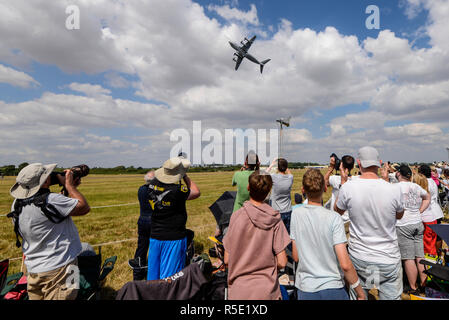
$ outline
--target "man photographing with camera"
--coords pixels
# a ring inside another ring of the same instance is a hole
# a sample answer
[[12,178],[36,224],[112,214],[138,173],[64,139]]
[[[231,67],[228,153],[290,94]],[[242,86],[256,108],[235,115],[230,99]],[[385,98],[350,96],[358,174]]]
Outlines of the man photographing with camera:
[[[347,177],[347,179],[352,179],[351,171],[353,170],[354,166],[355,160],[352,156],[348,155],[343,156],[341,160],[338,157],[334,152],[330,158],[330,163],[327,171],[324,177],[325,179],[326,187],[332,186],[332,193],[330,206],[330,210],[334,211],[335,202],[338,196],[339,191],[342,184],[342,176]],[[348,213],[347,212],[341,216],[345,225],[346,233],[348,233],[348,226],[347,224],[349,221]],[[333,170],[340,171],[340,175],[332,175]],[[356,179],[359,176],[355,176]]]
[[[73,180],[74,170],[65,170],[64,174],[52,174],[57,164],[44,165],[35,163],[27,166],[20,171],[10,192],[15,199],[12,206],[12,212],[7,216],[13,218],[14,228],[17,238],[17,246],[20,247],[19,235],[22,239],[22,249],[25,256],[25,265],[27,269],[27,291],[30,300],[74,300],[77,296],[78,290],[76,284],[70,284],[68,280],[69,276],[78,271],[77,264],[77,257],[82,250],[81,243],[77,229],[70,216],[82,216],[89,212],[90,208],[84,196],[76,188],[81,182],[80,178]],[[56,181],[65,187],[67,195],[51,193],[49,187]]]

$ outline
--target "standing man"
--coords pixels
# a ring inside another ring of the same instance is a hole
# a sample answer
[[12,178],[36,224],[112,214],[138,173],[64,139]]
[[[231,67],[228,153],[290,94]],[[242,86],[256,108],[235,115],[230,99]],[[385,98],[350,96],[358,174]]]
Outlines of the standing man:
[[[326,187],[332,186],[332,190],[330,210],[334,212],[334,207],[342,182],[341,175],[332,175],[334,169],[338,169],[342,174],[347,176],[349,181],[354,178],[358,178],[358,176],[353,177],[351,173],[354,167],[355,160],[351,155],[346,155],[342,157],[340,164],[340,168],[335,168],[335,158],[333,157],[330,158],[330,162],[328,170],[324,177],[325,179]],[[348,225],[349,219],[347,211],[341,216],[345,225],[345,229],[348,230]]]
[[290,223],[292,210],[291,199],[291,190],[293,183],[293,176],[288,168],[288,163],[286,159],[280,158],[281,159],[274,160],[270,167],[269,167],[267,171],[270,172],[271,167],[277,162],[278,173],[271,174],[272,181],[273,185],[271,192],[270,200],[270,204],[273,209],[280,212],[281,218],[285,225],[287,229],[288,233],[290,233]]
[[147,267],[147,255],[149,247],[149,243],[151,227],[151,223],[152,209],[149,202],[149,185],[152,179],[155,177],[154,170],[151,170],[146,173],[144,177],[145,184],[140,187],[138,191],[138,197],[140,205],[140,215],[138,221],[138,242],[136,251],[133,259],[130,259],[128,263],[133,270],[133,281],[146,279]]
[[255,171],[259,170],[260,164],[259,159],[256,153],[252,150],[247,153],[244,165],[240,170],[234,174],[232,181],[232,186],[237,186],[237,192],[235,201],[233,211],[234,212],[241,208],[245,201],[249,200],[248,181],[249,176]]
[[[27,166],[20,171],[16,179],[15,185],[11,188],[10,193],[15,199],[12,208],[13,212],[7,216],[12,216],[15,226],[16,235],[22,237],[22,249],[25,256],[25,265],[27,269],[27,291],[30,300],[75,300],[79,291],[75,287],[68,285],[68,278],[74,272],[79,272],[77,265],[77,257],[82,250],[79,234],[71,218],[73,216],[82,216],[89,212],[90,208],[84,196],[77,190],[80,180],[73,181],[73,173],[70,169],[65,171],[65,178],[61,175],[57,175],[59,182],[64,185],[69,197],[55,193],[50,193],[51,177],[50,175],[57,164],[44,165],[35,163]],[[18,238],[17,245],[21,246]]]
[[[401,259],[396,230],[396,220],[402,218],[404,211],[400,189],[396,184],[390,184],[378,176],[378,171],[381,165],[378,152],[375,148],[367,146],[359,149],[357,162],[362,173],[359,179],[348,181],[347,175],[342,175],[342,185],[334,209],[341,215],[347,210],[350,222],[349,254],[367,296],[370,288],[375,285],[379,292],[379,299],[384,300],[400,300],[403,289],[403,284]],[[355,299],[355,292],[351,289],[350,296]]]
[[152,216],[148,258],[148,273],[147,280],[156,280],[166,278],[182,270],[185,266],[187,246],[187,233],[186,224],[187,220],[186,201],[197,199],[200,195],[200,191],[196,184],[187,176],[187,172],[190,166],[190,162],[186,158],[176,157],[166,161],[161,168],[155,171],[155,178],[149,183],[149,201],[153,211]]

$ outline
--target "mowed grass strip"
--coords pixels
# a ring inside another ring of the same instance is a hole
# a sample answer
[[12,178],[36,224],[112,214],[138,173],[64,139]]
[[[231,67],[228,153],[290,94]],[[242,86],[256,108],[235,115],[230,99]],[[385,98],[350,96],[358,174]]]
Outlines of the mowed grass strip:
[[[80,217],[74,217],[73,221],[77,227],[82,242],[87,242],[92,245],[98,250],[98,245],[103,244],[101,249],[103,259],[114,255],[118,257],[115,267],[112,273],[108,276],[102,298],[106,299],[114,297],[114,292],[118,290],[127,282],[132,280],[132,271],[128,265],[128,260],[133,258],[137,243],[137,222],[139,215],[139,205],[115,206],[121,204],[138,203],[137,194],[138,189],[144,182],[142,175],[90,175],[85,177],[79,189],[92,207],[115,205],[113,207],[92,209],[88,215]],[[231,184],[233,172],[206,172],[202,173],[189,173],[190,178],[200,187],[201,197],[195,200],[187,202],[187,210],[188,214],[187,227],[195,232],[195,247],[196,253],[207,252],[214,244],[207,238],[214,234],[216,222],[208,207],[225,191],[237,190]],[[21,257],[22,253],[21,249],[15,247],[15,236],[11,220],[5,217],[0,217],[0,259]],[[15,177],[5,177],[0,183],[0,215],[9,213],[13,200],[8,191],[15,181]],[[294,181],[292,195],[297,192],[301,193],[302,179],[305,169],[300,170],[292,170]],[[21,265],[21,259],[11,261],[9,274],[19,272]],[[61,187],[52,185],[51,192],[59,192]],[[330,197],[331,191],[329,189],[323,197],[326,202]]]

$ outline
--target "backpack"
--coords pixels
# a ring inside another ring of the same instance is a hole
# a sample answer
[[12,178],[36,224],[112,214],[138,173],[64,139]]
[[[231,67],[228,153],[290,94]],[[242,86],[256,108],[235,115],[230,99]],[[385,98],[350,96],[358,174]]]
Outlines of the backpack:
[[65,220],[69,216],[64,216],[58,211],[54,205],[48,203],[48,197],[50,193],[50,189],[40,189],[37,194],[29,198],[23,199],[16,199],[14,205],[14,210],[7,215],[8,218],[12,218],[14,223],[14,231],[16,235],[16,245],[18,248],[22,246],[19,240],[19,236],[23,239],[19,229],[19,218],[23,208],[28,205],[34,204],[35,206],[40,208],[43,214],[53,223],[58,224]]

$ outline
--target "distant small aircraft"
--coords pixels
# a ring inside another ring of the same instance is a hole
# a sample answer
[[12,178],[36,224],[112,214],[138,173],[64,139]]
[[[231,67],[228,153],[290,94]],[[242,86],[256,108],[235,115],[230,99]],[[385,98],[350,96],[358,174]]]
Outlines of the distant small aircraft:
[[235,58],[234,56],[233,61],[237,62],[236,63],[235,70],[239,70],[238,69],[244,57],[255,63],[260,65],[260,71],[262,74],[264,66],[264,65],[270,61],[272,59],[263,60],[265,61],[260,62],[254,57],[247,52],[256,38],[256,36],[254,36],[249,40],[245,37],[243,41],[240,42],[242,46],[240,46],[237,44],[233,42],[229,41],[230,46],[235,50],[238,51],[234,53]]

